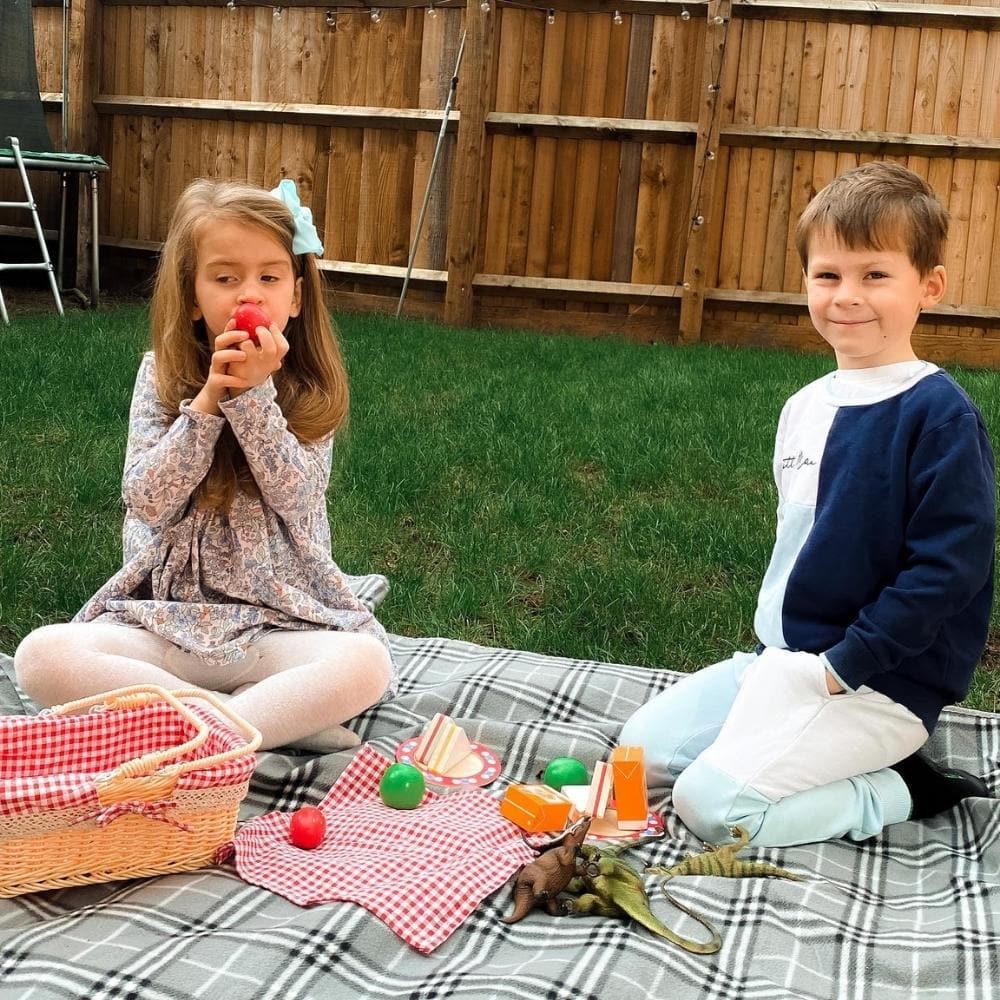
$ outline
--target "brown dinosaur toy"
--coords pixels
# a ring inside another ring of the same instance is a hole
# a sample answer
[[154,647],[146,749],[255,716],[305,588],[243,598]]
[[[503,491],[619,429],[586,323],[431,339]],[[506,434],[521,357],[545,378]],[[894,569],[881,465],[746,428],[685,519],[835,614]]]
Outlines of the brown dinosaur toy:
[[544,906],[550,915],[559,915],[563,912],[562,903],[556,898],[576,875],[576,859],[590,826],[589,818],[570,829],[557,844],[545,850],[535,859],[523,867],[514,878],[512,893],[514,901],[514,910],[508,915],[499,919],[504,923],[511,924],[520,921],[536,906]]

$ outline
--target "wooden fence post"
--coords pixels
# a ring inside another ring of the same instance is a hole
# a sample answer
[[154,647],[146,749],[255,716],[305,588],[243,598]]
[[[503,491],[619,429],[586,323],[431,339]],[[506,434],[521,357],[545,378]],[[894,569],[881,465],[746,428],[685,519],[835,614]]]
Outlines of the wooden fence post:
[[689,235],[686,251],[679,328],[681,343],[700,340],[704,302],[706,255],[708,244],[709,221],[721,207],[714,204],[715,177],[718,160],[720,123],[722,115],[721,102],[721,85],[727,36],[731,22],[732,0],[708,0],[704,65],[690,204]]
[[453,180],[448,225],[448,281],[445,300],[445,323],[464,327],[471,323],[473,314],[473,280],[480,256],[480,237],[482,225],[486,138],[485,118],[492,102],[496,73],[495,22],[501,15],[498,3],[485,10],[481,0],[467,0],[465,16],[466,41],[458,88],[459,123],[452,176]]
[[[68,59],[68,94],[63,94],[62,114],[69,117],[68,142],[70,151],[90,154],[97,153],[97,117],[93,102],[98,92],[100,65],[102,19],[102,5],[100,0],[72,0],[68,22],[63,29],[69,32]],[[82,289],[90,286],[91,257],[87,250],[91,232],[91,204],[88,190],[81,194],[78,189],[72,193],[79,198],[79,208],[76,217],[77,227],[75,236],[76,284]],[[69,183],[78,185],[89,180],[86,174],[70,174]]]

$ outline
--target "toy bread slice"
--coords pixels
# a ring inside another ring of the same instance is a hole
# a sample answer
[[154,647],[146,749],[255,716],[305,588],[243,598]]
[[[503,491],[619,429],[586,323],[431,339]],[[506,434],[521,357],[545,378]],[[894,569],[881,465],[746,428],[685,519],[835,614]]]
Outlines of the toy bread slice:
[[471,745],[463,729],[457,725],[447,716],[441,713],[437,713],[426,728],[414,748],[413,759],[416,763],[439,774],[445,774],[460,763],[471,752]]

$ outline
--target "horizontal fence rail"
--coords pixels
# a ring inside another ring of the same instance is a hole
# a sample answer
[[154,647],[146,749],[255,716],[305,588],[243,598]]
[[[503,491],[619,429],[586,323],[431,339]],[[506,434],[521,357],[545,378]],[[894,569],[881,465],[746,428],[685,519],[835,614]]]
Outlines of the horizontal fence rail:
[[[1000,145],[1000,7],[876,0],[659,0],[544,2],[344,3],[138,0],[72,0],[70,128],[76,142],[108,159],[100,229],[107,253],[147,256],[161,245],[174,199],[195,176],[233,177],[271,186],[283,175],[295,179],[324,237],[327,258],[321,264],[335,305],[393,310],[414,250],[405,311],[454,323],[491,323],[656,339],[823,349],[808,320],[793,237],[795,221],[812,195],[839,172],[872,158],[894,158],[926,176],[951,212],[948,301],[921,317],[915,340],[932,360],[1000,367]],[[34,0],[39,79],[54,136],[60,131],[62,10],[53,0]],[[467,37],[453,110],[443,115],[462,34]],[[50,229],[58,191],[43,184],[40,197]],[[438,139],[442,152],[433,179],[429,171]]]

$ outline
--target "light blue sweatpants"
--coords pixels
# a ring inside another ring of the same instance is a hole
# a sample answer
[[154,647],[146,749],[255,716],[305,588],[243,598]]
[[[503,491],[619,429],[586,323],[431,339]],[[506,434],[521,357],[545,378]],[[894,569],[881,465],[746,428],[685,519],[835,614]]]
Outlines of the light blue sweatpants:
[[673,806],[680,819],[698,838],[713,844],[729,842],[733,825],[746,828],[753,843],[762,846],[787,846],[842,837],[861,840],[877,835],[884,826],[907,819],[913,802],[900,776],[887,767],[917,750],[929,736],[919,719],[909,710],[866,686],[834,696],[827,692],[824,663],[815,655],[768,648],[760,655],[741,653],[687,676],[640,708],[622,727],[619,743],[644,747],[649,787],[673,786]]

